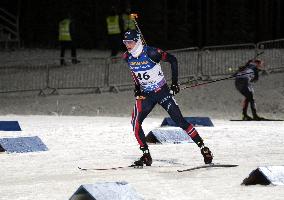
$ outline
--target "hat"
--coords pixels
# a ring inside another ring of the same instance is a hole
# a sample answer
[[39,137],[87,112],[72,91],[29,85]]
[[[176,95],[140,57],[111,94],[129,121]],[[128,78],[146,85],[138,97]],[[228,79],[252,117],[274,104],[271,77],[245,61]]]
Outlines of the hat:
[[124,39],[122,40],[129,40],[137,42],[140,38],[140,34],[141,35],[137,30],[129,30],[127,31],[126,31],[124,35]]

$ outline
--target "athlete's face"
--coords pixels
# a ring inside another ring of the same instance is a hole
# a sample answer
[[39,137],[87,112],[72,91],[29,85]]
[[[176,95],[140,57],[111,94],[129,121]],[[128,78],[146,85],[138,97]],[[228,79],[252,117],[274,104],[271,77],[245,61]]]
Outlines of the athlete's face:
[[123,40],[123,42],[126,47],[128,51],[130,51],[135,47],[136,43],[135,41],[131,40]]

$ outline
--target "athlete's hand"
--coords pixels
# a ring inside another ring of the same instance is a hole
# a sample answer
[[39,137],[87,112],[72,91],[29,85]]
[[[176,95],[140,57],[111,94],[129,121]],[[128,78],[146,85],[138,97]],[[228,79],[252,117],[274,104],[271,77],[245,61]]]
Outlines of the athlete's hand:
[[138,100],[142,100],[146,99],[146,97],[142,95],[142,93],[140,89],[135,89],[134,91],[134,95],[137,101]]
[[172,83],[170,89],[170,93],[173,95],[175,95],[180,92],[180,88],[178,83]]

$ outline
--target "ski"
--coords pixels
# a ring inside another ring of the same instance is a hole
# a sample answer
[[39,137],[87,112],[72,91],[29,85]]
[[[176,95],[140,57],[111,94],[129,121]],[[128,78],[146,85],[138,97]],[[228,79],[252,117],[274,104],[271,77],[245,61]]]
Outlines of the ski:
[[[153,159],[153,161],[164,163],[163,165],[156,165],[148,166],[144,165],[142,166],[138,166],[133,164],[128,166],[119,166],[115,167],[101,168],[86,168],[78,166],[78,169],[84,171],[97,171],[112,170],[116,170],[130,168],[137,168],[135,169],[148,168],[165,167],[170,167],[187,166],[189,166],[183,163],[177,162],[176,161],[172,159],[168,160],[164,159]],[[165,164],[167,165],[164,165]]]
[[130,165],[128,166],[120,166],[116,167],[104,168],[87,168],[79,167],[78,165],[78,169],[84,171],[97,171],[112,170],[116,170],[128,168],[143,168],[143,166]]
[[280,119],[268,119],[264,118],[264,119],[259,120],[255,120],[251,119],[253,120],[249,120],[235,119],[230,119],[230,121],[284,121],[284,120]]
[[239,165],[229,164],[223,164],[215,163],[217,164],[211,163],[213,164],[206,164],[190,168],[186,169],[178,170],[176,171],[180,172],[193,171],[194,170],[206,168],[225,168],[232,167],[236,167]]

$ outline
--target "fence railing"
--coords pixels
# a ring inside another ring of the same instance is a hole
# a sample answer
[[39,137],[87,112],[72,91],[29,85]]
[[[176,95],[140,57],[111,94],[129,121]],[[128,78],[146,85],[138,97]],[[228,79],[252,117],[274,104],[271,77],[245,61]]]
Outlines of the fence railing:
[[201,64],[202,68],[201,70],[201,74],[209,76],[220,75],[224,75],[231,74],[233,70],[234,71],[240,66],[244,64],[247,60],[251,59],[254,57],[257,50],[255,44],[243,44],[239,45],[235,45],[217,46],[204,47],[201,51]]
[[[128,89],[132,88],[133,82],[131,78],[130,71],[126,63],[120,58],[80,58],[82,62],[76,65],[60,66],[56,63],[44,59],[36,60],[23,60],[21,64],[19,61],[4,62],[0,60],[0,93],[27,91],[43,91],[50,88],[54,90],[63,89],[80,89],[95,88],[97,92],[103,88],[108,90],[112,88],[121,89]],[[265,52],[259,56],[266,64],[266,70],[270,71],[279,70],[284,70],[284,39],[267,41],[256,44],[243,44],[220,46],[209,46],[201,49],[193,48],[180,49],[168,51],[177,57],[179,64],[179,80],[182,82],[191,79],[192,77],[197,78],[204,76],[222,76],[232,74],[240,66],[244,65],[246,61],[253,58],[259,52]],[[165,76],[169,81],[171,78],[171,71],[169,63],[161,63]]]
[[257,49],[264,52],[260,57],[260,58],[264,60],[266,64],[266,67],[270,70],[279,70],[283,69],[284,65],[284,39],[278,39],[280,40],[275,40],[260,42],[257,45]]

